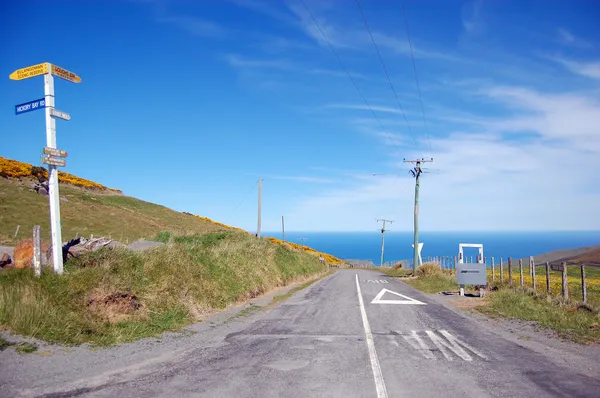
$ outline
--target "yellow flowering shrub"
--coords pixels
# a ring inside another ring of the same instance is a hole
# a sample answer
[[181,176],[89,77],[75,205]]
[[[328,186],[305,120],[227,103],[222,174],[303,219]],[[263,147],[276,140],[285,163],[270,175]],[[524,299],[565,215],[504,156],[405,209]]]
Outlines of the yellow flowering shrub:
[[325,253],[319,252],[307,246],[300,245],[292,242],[284,242],[276,238],[270,237],[264,238],[274,244],[284,244],[288,245],[297,250],[301,250],[307,253],[317,256],[322,256],[327,263],[331,264],[340,265],[345,263],[338,258],[329,254]]
[[[40,174],[47,179],[48,173],[45,168],[37,167],[27,163],[0,157],[0,177],[11,178],[36,177]],[[59,171],[59,182],[62,183],[91,189],[95,189],[104,191],[109,190],[117,193],[121,193],[121,191],[107,187],[89,180],[84,179],[65,172]]]

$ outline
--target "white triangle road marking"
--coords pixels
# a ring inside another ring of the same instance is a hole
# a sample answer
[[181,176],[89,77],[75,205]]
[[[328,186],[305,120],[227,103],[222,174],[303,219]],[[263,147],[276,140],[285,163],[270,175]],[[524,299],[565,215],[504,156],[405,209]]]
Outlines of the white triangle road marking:
[[[427,304],[417,300],[404,295],[384,288],[380,292],[371,302],[371,304],[402,304],[421,305],[425,305]],[[386,292],[403,298],[405,300],[392,300],[382,299]]]

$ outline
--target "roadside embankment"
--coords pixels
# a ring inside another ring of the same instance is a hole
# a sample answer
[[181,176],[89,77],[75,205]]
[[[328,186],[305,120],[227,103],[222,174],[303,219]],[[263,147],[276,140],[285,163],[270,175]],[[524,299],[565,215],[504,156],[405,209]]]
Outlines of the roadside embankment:
[[66,263],[64,276],[58,276],[51,272],[45,272],[37,279],[30,269],[9,269],[0,273],[0,326],[13,332],[55,343],[108,345],[156,335],[167,330],[174,330],[203,319],[212,312],[252,299],[274,289],[327,271],[328,267],[320,262],[319,257],[237,231],[226,231],[197,235],[173,237],[169,244],[139,254],[123,248],[105,248],[85,254]]

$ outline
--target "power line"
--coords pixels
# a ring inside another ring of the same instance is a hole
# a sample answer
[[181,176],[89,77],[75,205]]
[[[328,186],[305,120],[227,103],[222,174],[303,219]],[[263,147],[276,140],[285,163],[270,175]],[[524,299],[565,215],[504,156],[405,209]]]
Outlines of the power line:
[[384,62],[378,47],[373,36],[366,18],[361,6],[360,0],[356,0],[356,3],[363,19],[366,28],[368,32],[381,64],[390,86],[394,94],[397,103],[400,109],[409,131],[417,147],[418,145],[416,138],[405,115],[404,110],[399,100],[399,98],[392,82]]
[[242,200],[236,207],[230,215],[228,216],[227,221],[228,222],[229,222],[234,213],[235,213],[248,197],[253,190],[258,184],[258,180],[247,193]]
[[393,140],[390,135],[384,127],[380,119],[379,119],[366,98],[358,86],[356,82],[347,69],[341,59],[324,32],[314,16],[306,4],[304,0],[301,0],[301,2],[315,24],[331,50],[337,59],[340,65],[360,95],[367,107],[370,111],[382,130],[387,136],[390,141],[394,146],[399,153],[399,148]]
[[401,5],[403,13],[407,35],[408,40],[410,49],[413,68],[419,96],[422,113],[426,133],[430,154],[431,157],[431,144],[429,138],[428,129],[424,109],[421,92],[417,71],[414,57],[414,53],[412,45],[411,38],[404,5],[404,0],[401,0]]

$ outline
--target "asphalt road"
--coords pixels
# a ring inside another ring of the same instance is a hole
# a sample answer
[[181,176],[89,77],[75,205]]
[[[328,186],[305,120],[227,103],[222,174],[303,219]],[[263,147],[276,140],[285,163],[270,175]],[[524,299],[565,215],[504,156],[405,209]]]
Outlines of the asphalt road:
[[[17,386],[24,380],[8,379],[3,381],[12,384],[11,395],[25,396],[153,397],[157,396],[232,397],[483,397],[600,397],[600,369],[597,377],[587,376],[553,362],[544,356],[502,337],[468,317],[464,317],[402,283],[373,271],[343,270],[317,283],[271,309],[237,321],[236,325],[212,327],[203,338],[191,338],[195,345],[147,356],[143,362],[129,363],[126,370],[106,376],[71,378],[69,383],[60,383],[60,375],[70,371],[66,362],[62,373],[59,368],[55,374],[39,371],[49,382],[32,382],[29,389]],[[104,370],[111,369],[110,360],[103,353]]]

